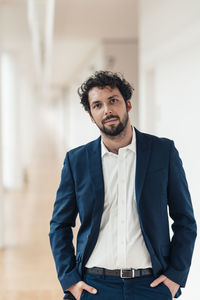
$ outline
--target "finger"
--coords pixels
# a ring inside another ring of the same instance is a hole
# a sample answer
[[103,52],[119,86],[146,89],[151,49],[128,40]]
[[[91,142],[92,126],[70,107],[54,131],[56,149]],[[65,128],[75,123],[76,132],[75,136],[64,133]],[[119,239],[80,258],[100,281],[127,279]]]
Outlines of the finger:
[[150,285],[151,287],[155,287],[165,280],[166,278],[166,276],[164,275],[159,276],[157,279],[155,279]]
[[84,284],[83,289],[87,290],[89,293],[96,294],[97,292],[97,290],[93,287],[85,283]]

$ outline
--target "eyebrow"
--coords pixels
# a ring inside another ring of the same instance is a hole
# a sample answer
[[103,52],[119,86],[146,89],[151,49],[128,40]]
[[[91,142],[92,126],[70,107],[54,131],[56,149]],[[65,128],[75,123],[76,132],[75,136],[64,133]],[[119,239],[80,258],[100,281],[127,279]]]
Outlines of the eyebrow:
[[[115,97],[119,97],[119,95],[113,95],[107,98],[109,99],[109,100]],[[95,100],[97,101],[93,101],[91,104],[91,105],[101,102],[101,100]]]
[[114,97],[119,97],[119,95],[113,95],[107,98],[110,99]]
[[96,100],[98,101],[93,101],[91,104],[91,105],[101,102],[100,100]]

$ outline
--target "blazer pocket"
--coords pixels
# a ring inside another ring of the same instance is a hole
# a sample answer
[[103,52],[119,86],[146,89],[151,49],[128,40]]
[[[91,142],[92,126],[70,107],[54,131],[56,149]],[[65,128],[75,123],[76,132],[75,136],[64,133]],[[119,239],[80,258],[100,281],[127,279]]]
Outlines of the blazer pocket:
[[152,169],[147,172],[147,176],[151,174],[162,172],[167,171],[167,168],[166,167],[162,167],[162,168],[153,169],[152,171]]

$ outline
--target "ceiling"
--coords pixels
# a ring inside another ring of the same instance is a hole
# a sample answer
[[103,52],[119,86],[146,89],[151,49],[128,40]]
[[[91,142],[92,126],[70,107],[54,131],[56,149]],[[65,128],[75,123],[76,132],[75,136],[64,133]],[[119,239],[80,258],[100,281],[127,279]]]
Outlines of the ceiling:
[[[52,53],[51,61],[53,73],[52,80],[55,85],[64,84],[85,58],[94,46],[104,39],[136,39],[138,30],[137,25],[137,0],[72,0],[57,0],[55,3]],[[0,0],[0,51],[11,51],[20,57],[22,67],[33,79],[35,75],[32,44],[32,38],[27,15],[27,0]],[[39,6],[45,5],[45,0],[34,1]],[[42,14],[38,14],[38,21],[41,25],[42,18]]]
[[55,19],[55,34],[56,38],[65,38],[69,37],[84,38],[132,38],[137,36],[137,1],[135,0],[86,0],[59,0],[56,2]]

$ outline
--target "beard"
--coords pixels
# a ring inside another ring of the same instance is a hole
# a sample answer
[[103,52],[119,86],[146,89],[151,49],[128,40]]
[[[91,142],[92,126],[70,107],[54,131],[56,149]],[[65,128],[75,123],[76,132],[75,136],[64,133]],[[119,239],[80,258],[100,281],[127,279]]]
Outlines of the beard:
[[109,126],[109,128],[105,127],[104,123],[110,119],[113,118],[115,118],[119,120],[119,118],[118,116],[110,115],[103,120],[102,123],[104,125],[100,126],[96,123],[97,127],[99,128],[101,132],[108,136],[113,137],[120,135],[123,132],[127,125],[129,118],[128,113],[127,111],[122,121],[121,120],[117,126],[115,125],[114,124]]

